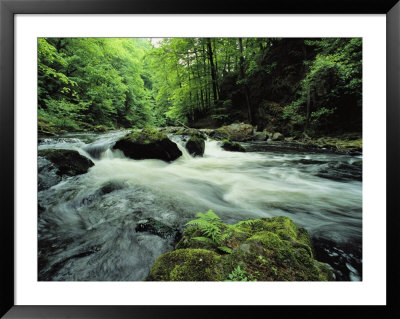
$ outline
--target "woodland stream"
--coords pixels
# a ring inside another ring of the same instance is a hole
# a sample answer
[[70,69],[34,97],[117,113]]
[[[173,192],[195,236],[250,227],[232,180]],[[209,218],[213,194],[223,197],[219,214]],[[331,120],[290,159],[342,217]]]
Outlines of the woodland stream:
[[[138,281],[143,279],[158,256],[173,249],[175,238],[171,237],[164,238],[148,232],[136,232],[138,223],[147,218],[152,218],[170,227],[183,231],[185,223],[194,218],[196,213],[211,209],[219,215],[225,223],[231,224],[244,219],[257,217],[288,216],[298,225],[307,229],[312,234],[316,258],[331,265],[336,271],[338,280],[352,280],[357,281],[362,279],[362,157],[343,155],[321,151],[312,151],[286,146],[282,143],[256,142],[241,143],[248,152],[229,152],[222,149],[219,141],[207,140],[203,157],[191,157],[184,148],[184,136],[170,135],[171,140],[177,143],[183,154],[180,158],[170,163],[159,160],[134,160],[125,158],[121,152],[111,150],[113,145],[127,131],[112,131],[105,133],[72,133],[39,139],[39,150],[49,148],[72,149],[91,159],[95,165],[85,174],[66,178],[50,188],[42,189],[39,184],[38,200],[39,204],[38,231],[39,280],[88,281]],[[38,157],[39,180],[51,180],[56,175],[54,171],[41,169],[46,159]]]

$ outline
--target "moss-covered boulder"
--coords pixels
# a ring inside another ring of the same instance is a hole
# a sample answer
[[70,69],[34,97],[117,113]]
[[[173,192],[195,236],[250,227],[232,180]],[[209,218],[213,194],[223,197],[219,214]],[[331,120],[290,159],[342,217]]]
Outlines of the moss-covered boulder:
[[58,149],[47,149],[43,150],[39,150],[38,155],[39,157],[43,157],[49,161],[55,166],[57,175],[61,176],[65,175],[69,176],[73,176],[82,174],[87,173],[88,169],[95,165],[92,161],[78,152],[74,150]]
[[282,133],[276,132],[272,135],[272,141],[283,141],[284,139],[284,135]]
[[232,142],[229,140],[223,140],[222,145],[222,147],[224,150],[238,152],[245,152],[245,148],[238,143],[236,142]]
[[323,281],[334,280],[334,275],[329,266],[314,259],[310,236],[305,229],[297,227],[293,221],[287,217],[274,217],[249,220],[240,222],[234,225],[219,224],[220,235],[219,236],[220,242],[216,243],[211,240],[204,240],[205,233],[201,226],[191,227],[186,229],[181,239],[177,244],[174,251],[161,255],[154,264],[145,280],[166,281],[217,281],[234,280],[239,269],[245,280],[264,281]]
[[110,129],[104,125],[98,125],[93,127],[93,131],[98,132],[106,132]]
[[203,138],[198,136],[199,135],[193,135],[188,141],[185,146],[189,153],[194,156],[203,156],[205,148],[205,142]]
[[169,139],[167,135],[155,129],[146,128],[141,131],[136,131],[129,134],[117,141],[113,148],[121,150],[124,154],[126,156],[133,159],[160,159],[168,162],[176,159],[182,155],[182,153],[174,142]]
[[216,253],[215,252],[203,249],[180,249],[172,252],[165,253],[158,258],[152,267],[150,272],[146,279],[148,281],[220,281],[224,280],[225,276],[221,261],[221,256]]
[[230,125],[224,126],[216,130],[218,131],[226,136],[228,136],[224,138],[229,138],[230,140],[237,141],[245,141],[253,139],[253,133],[254,129],[252,125],[243,123],[235,123]]
[[213,130],[208,134],[210,138],[214,139],[215,140],[223,140],[228,139],[230,138],[229,134],[220,130],[216,129],[217,130]]

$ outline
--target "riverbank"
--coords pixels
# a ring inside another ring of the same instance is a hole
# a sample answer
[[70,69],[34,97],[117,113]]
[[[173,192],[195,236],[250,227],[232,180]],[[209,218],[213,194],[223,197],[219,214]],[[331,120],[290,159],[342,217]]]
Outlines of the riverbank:
[[[324,150],[341,154],[358,155],[362,155],[362,136],[361,132],[351,132],[322,136],[309,136],[306,134],[299,134],[292,136],[285,136],[281,133],[277,131],[273,132],[266,131],[258,132],[255,127],[248,124],[240,123],[225,126],[215,129],[199,129],[180,126],[173,126],[157,128],[161,132],[168,134],[184,135],[193,136],[200,134],[215,140],[228,140],[234,142],[247,142],[251,141],[280,143],[284,145],[290,145],[294,147],[299,146],[304,148],[324,151]],[[53,126],[42,118],[38,121],[38,131],[39,137],[47,137],[67,133],[69,132]],[[108,131],[113,129],[102,125],[92,126],[86,124],[87,128],[79,132],[94,132],[99,133]]]

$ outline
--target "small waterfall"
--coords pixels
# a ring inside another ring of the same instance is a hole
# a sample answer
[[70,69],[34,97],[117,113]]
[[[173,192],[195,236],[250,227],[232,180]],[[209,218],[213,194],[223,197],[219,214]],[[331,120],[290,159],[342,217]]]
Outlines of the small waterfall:
[[168,138],[172,141],[176,143],[179,149],[182,153],[182,155],[181,159],[188,160],[190,160],[194,158],[190,155],[185,146],[187,141],[190,138],[186,136],[181,136],[170,134],[168,134]]

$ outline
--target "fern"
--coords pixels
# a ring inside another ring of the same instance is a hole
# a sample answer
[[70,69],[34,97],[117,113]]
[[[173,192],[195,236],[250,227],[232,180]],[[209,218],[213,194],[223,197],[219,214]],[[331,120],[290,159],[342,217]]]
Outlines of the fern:
[[188,225],[198,227],[204,236],[200,237],[194,237],[193,239],[206,243],[210,244],[214,246],[220,250],[226,253],[230,253],[232,252],[230,248],[221,245],[222,243],[229,235],[227,232],[223,234],[221,229],[223,225],[221,218],[219,217],[210,209],[209,211],[204,214],[200,212],[196,214],[197,219],[190,221],[185,225]]
[[237,223],[236,225],[240,226],[241,225],[249,225],[249,226],[257,222],[257,219],[247,219],[249,220],[244,220]]
[[218,249],[226,253],[231,254],[232,252],[232,250],[228,247],[224,246],[220,246],[216,248],[218,248]]

